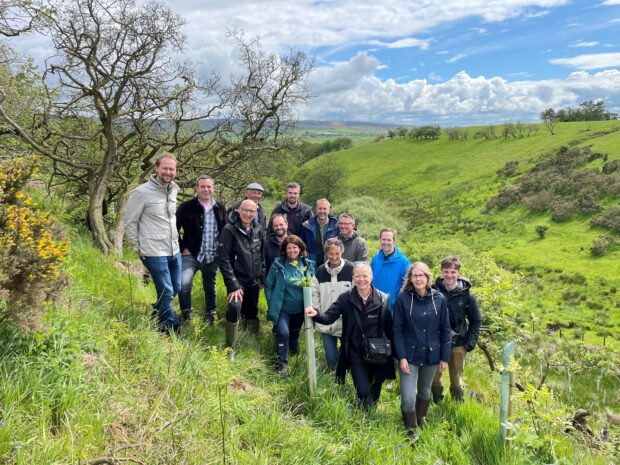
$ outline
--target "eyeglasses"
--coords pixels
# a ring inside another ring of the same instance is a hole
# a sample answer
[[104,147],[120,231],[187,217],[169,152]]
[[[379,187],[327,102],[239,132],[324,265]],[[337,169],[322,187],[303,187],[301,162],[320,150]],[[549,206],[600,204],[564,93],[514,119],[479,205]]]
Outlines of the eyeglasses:
[[245,212],[254,213],[254,214],[258,211],[254,209],[250,209],[241,207],[240,209]]
[[349,223],[339,222],[339,225],[348,226],[352,226],[353,224],[354,223]]
[[427,277],[426,275],[422,274],[412,274],[411,277],[413,279],[426,279]]

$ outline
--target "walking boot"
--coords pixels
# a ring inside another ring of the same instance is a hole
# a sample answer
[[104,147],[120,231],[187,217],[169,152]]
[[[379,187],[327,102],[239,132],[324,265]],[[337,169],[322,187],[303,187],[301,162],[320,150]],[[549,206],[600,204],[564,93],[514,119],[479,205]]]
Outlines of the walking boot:
[[245,320],[246,324],[247,331],[251,334],[257,338],[258,338],[260,324],[260,320],[256,319],[247,319],[249,320]]
[[188,308],[190,309],[181,310],[181,315],[182,321],[187,322],[191,321],[193,309],[192,308]]
[[443,391],[444,390],[443,386],[431,386],[431,390],[433,399],[433,402],[437,404],[441,402],[444,398]]
[[417,425],[417,421],[416,412],[404,412],[403,410],[402,414],[403,422],[407,435],[410,440],[414,440],[418,437],[415,432]]
[[239,323],[237,322],[233,323],[226,321],[226,347],[231,349],[228,355],[228,361],[234,361],[234,353],[237,347],[238,339],[238,331]]
[[213,326],[217,313],[217,309],[210,309],[212,310],[207,310],[205,315],[205,319],[208,326]]
[[289,377],[288,376],[287,364],[282,362],[278,362],[278,374],[283,378]]
[[416,406],[415,410],[417,419],[417,424],[419,428],[424,428],[425,424],[425,418],[427,415],[430,403],[430,399],[426,400],[416,399]]
[[464,401],[465,393],[465,389],[463,388],[455,388],[451,387],[450,390],[451,398],[456,402],[462,402]]

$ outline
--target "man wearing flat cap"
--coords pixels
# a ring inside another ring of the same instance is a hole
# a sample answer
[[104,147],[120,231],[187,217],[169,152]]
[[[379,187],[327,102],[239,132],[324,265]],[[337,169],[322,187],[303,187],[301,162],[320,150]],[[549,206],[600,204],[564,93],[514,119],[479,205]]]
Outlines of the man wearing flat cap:
[[[264,190],[263,186],[258,183],[254,182],[247,185],[246,190],[246,195],[244,200],[247,199],[251,200],[257,204],[257,211],[255,219],[261,227],[264,235],[266,230],[266,214],[261,205],[260,204]],[[238,210],[242,201],[239,201],[227,210],[227,218],[229,223],[233,224],[236,222],[238,215]]]

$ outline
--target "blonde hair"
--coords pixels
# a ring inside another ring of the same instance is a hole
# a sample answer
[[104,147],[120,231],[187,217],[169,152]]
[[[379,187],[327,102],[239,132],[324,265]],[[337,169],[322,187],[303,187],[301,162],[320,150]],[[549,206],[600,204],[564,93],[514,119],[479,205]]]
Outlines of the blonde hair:
[[433,276],[429,266],[422,262],[414,262],[409,268],[405,278],[402,286],[401,291],[411,291],[415,289],[412,282],[412,275],[414,270],[422,271],[427,278],[426,289],[430,291],[433,281]]

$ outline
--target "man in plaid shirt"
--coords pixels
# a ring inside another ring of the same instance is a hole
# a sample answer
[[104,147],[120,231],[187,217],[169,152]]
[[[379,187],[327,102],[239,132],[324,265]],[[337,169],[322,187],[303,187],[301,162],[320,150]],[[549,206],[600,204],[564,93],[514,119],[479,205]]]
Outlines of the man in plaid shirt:
[[197,193],[196,197],[181,204],[176,213],[176,222],[180,238],[180,247],[182,254],[182,285],[179,297],[183,320],[190,320],[192,313],[191,294],[193,279],[198,270],[201,270],[205,298],[206,320],[208,324],[212,326],[216,313],[216,278],[218,267],[217,250],[219,233],[226,222],[226,210],[224,205],[213,198],[215,186],[212,177],[202,175],[197,178],[195,189]]

